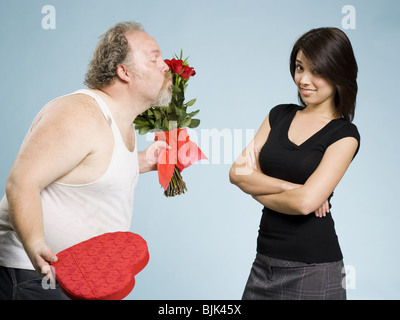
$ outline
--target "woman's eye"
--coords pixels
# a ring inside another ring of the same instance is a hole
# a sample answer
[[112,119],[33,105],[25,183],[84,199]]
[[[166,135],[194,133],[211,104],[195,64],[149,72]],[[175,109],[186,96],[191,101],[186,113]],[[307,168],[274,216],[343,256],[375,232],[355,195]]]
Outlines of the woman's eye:
[[298,71],[302,71],[303,70],[302,66],[298,65],[297,64],[296,68]]

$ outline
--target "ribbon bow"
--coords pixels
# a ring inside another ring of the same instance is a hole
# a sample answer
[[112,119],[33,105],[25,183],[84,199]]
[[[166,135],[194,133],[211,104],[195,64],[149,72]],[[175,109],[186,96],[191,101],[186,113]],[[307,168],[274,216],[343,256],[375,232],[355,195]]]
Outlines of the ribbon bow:
[[159,182],[164,189],[164,192],[167,188],[171,179],[176,165],[180,172],[199,160],[207,158],[196,144],[190,140],[186,128],[182,129],[178,128],[170,131],[160,132],[155,132],[155,141],[165,141],[172,149],[168,149],[162,150],[158,159],[157,164]]

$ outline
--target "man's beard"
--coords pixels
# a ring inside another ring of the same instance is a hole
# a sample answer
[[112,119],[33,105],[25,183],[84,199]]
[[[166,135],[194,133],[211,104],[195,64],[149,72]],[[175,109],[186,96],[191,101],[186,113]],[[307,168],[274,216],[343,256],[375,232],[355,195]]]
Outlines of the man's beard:
[[168,106],[172,99],[172,89],[169,83],[170,79],[172,78],[171,73],[167,72],[165,75],[163,84],[157,97],[153,103],[153,106]]

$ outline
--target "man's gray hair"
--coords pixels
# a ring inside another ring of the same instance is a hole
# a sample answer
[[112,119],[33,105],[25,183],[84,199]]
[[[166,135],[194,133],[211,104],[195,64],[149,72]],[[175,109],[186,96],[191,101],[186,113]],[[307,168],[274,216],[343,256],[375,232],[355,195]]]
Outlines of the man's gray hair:
[[88,70],[84,82],[89,88],[100,89],[113,83],[117,76],[116,70],[119,64],[124,64],[128,66],[132,66],[131,55],[131,50],[125,35],[129,31],[144,31],[144,30],[141,24],[134,22],[121,22],[111,28],[102,35],[93,55],[92,59],[88,66]]

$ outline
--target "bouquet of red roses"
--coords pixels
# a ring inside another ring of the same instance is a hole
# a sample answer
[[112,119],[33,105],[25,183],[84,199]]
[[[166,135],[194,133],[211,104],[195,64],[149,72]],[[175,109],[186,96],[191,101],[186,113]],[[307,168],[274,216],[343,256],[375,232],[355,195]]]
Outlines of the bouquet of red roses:
[[185,103],[185,92],[187,88],[189,79],[196,74],[194,68],[189,66],[188,59],[182,60],[182,50],[179,57],[164,60],[169,67],[172,77],[172,100],[168,106],[158,106],[150,108],[140,115],[134,120],[135,128],[141,135],[151,132],[155,132],[155,141],[159,140],[166,141],[171,148],[162,151],[158,159],[157,165],[159,181],[164,190],[164,195],[168,197],[183,194],[187,189],[181,175],[182,170],[186,168],[195,162],[202,159],[207,159],[195,143],[189,140],[189,136],[185,127],[194,128],[199,126],[201,120],[193,118],[200,110],[188,112],[188,108],[194,105],[196,98]]

